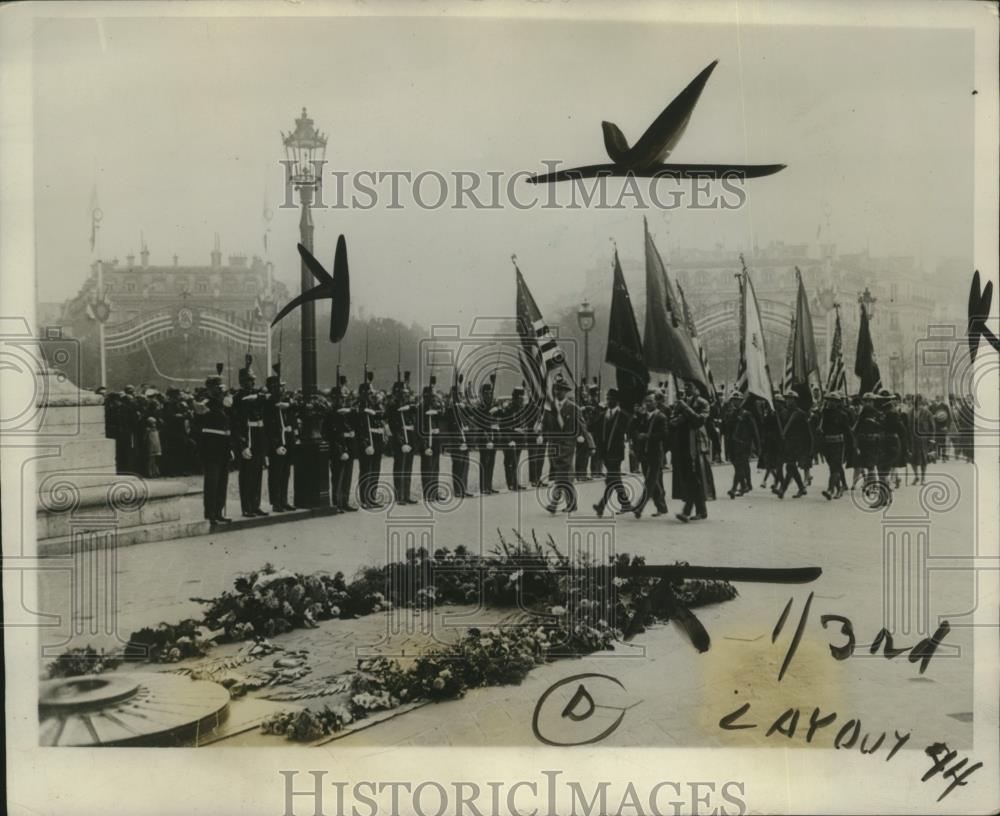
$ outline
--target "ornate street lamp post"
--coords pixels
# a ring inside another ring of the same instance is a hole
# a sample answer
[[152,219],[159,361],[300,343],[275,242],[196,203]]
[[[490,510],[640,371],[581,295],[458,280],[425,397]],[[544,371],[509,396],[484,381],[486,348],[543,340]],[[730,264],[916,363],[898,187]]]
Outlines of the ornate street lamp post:
[[[311,209],[316,191],[321,187],[327,137],[316,129],[312,120],[303,107],[301,117],[297,118],[295,131],[282,135],[286,158],[285,164],[290,184],[299,194],[301,211],[300,220],[300,241],[311,253],[313,249],[313,225]],[[302,436],[295,463],[294,501],[297,507],[327,507],[330,503],[328,465],[329,447],[322,438],[319,415],[307,409],[303,417]],[[308,405],[311,399],[317,395],[317,374],[315,301],[308,301],[302,305],[301,328],[301,382],[304,402]],[[311,289],[314,284],[310,271],[303,260],[301,267],[301,289],[303,293]]]
[[577,313],[578,325],[584,336],[584,385],[589,381],[589,334],[595,325],[595,314],[590,305],[589,301],[585,300],[581,305]]

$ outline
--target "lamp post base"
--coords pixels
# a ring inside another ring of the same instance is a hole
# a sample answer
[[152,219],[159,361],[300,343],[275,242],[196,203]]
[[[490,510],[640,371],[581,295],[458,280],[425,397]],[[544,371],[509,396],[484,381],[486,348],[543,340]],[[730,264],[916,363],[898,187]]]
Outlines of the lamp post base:
[[324,508],[330,506],[329,445],[324,440],[304,442],[297,447],[294,465],[294,503],[297,508]]

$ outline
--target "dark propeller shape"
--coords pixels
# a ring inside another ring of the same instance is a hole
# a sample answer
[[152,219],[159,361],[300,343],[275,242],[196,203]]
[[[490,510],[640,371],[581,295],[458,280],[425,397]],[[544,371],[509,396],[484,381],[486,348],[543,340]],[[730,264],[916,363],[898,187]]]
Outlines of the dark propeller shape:
[[987,282],[985,288],[981,291],[980,275],[978,269],[974,273],[969,299],[968,310],[968,328],[967,332],[970,352],[970,359],[974,362],[976,358],[981,338],[985,339],[996,351],[1000,352],[1000,341],[985,324],[990,313],[993,285],[991,281]]
[[529,178],[530,183],[544,183],[604,176],[629,176],[682,179],[687,178],[717,178],[736,175],[747,179],[774,174],[785,168],[785,164],[753,165],[711,164],[673,164],[664,162],[683,135],[699,97],[718,61],[715,60],[706,67],[659,115],[634,145],[630,147],[626,138],[618,126],[610,122],[602,122],[605,146],[612,163],[578,167]]
[[304,303],[322,299],[331,299],[332,303],[329,339],[333,343],[337,343],[345,336],[349,320],[350,302],[350,289],[346,242],[345,237],[340,234],[337,245],[332,277],[302,244],[297,245],[300,256],[314,277],[319,281],[318,285],[294,298],[279,311],[272,322],[272,327],[293,310]]

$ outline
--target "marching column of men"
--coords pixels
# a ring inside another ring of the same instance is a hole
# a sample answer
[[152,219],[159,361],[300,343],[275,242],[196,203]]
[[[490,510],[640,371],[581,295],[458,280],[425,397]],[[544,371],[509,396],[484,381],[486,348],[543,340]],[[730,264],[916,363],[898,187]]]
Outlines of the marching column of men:
[[[651,501],[656,517],[668,513],[663,474],[669,456],[673,499],[683,503],[675,518],[685,522],[707,519],[706,502],[716,497],[711,467],[721,446],[734,471],[728,495],[732,500],[753,490],[750,462],[754,456],[779,499],[795,483],[794,499],[807,495],[811,467],[822,459],[830,470],[823,498],[833,501],[860,484],[874,507],[886,506],[902,484],[924,482],[928,462],[944,457],[940,426],[966,414],[938,398],[906,397],[884,390],[847,399],[844,394],[792,389],[775,396],[773,408],[764,400],[736,392],[714,406],[688,382],[675,403],[667,405],[665,389],[652,389],[634,408],[622,406],[617,389],[609,389],[603,404],[595,387],[578,389],[575,401],[571,384],[557,377],[550,397],[527,397],[523,384],[502,401],[495,396],[496,376],[481,385],[477,399],[466,394],[461,376],[445,396],[437,391],[435,378],[417,394],[411,389],[409,372],[398,375],[388,397],[376,390],[369,371],[354,394],[340,374],[329,392],[320,432],[328,445],[332,512],[339,513],[383,507],[386,493],[380,484],[383,456],[392,458],[391,502],[414,504],[414,472],[418,460],[423,501],[442,501],[441,455],[450,456],[452,496],[472,499],[474,481],[483,497],[495,494],[495,471],[500,450],[505,487],[512,492],[534,487],[549,487],[547,511],[577,512],[576,482],[604,477],[603,493],[593,508],[599,517],[610,509],[640,518]],[[270,512],[290,512],[289,485],[300,433],[300,404],[276,374],[259,391],[249,362],[239,373],[239,390],[226,395],[219,376],[208,377],[200,399],[191,401],[189,421],[204,475],[204,517],[213,525],[229,523],[225,510],[229,471],[237,469],[242,516],[249,518],[269,515],[262,507],[263,472],[266,466]],[[625,463],[634,455],[641,477],[636,490],[626,490]],[[955,453],[971,460],[971,448],[955,443]],[[169,410],[181,413],[175,397]],[[855,471],[849,488],[846,468]]]

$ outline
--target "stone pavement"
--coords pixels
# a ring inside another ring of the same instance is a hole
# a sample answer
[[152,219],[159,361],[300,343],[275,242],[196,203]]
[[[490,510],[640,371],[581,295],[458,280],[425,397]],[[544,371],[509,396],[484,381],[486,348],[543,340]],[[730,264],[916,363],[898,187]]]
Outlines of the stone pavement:
[[[118,582],[81,599],[80,582],[71,582],[72,570],[41,574],[38,610],[63,616],[59,625],[43,631],[44,642],[61,650],[64,643],[114,645],[114,635],[100,634],[106,629],[126,634],[141,626],[198,614],[200,608],[189,596],[210,596],[230,587],[234,576],[269,562],[297,571],[342,570],[349,576],[361,566],[400,557],[405,546],[492,548],[499,529],[550,534],[562,549],[591,535],[608,536],[615,550],[646,555],[648,562],[743,566],[821,566],[824,575],[808,585],[739,584],[737,600],[695,611],[712,636],[712,649],[699,655],[675,623],[655,628],[613,653],[536,668],[522,686],[471,691],[464,700],[422,707],[345,738],[345,744],[371,747],[401,744],[532,744],[532,713],[541,694],[556,681],[584,671],[611,674],[625,686],[609,705],[634,706],[606,742],[612,745],[788,744],[788,737],[765,732],[786,708],[801,707],[798,743],[814,708],[837,713],[838,723],[860,717],[862,733],[914,729],[913,743],[942,739],[954,746],[971,744],[972,728],[972,630],[963,627],[976,603],[972,572],[946,567],[944,557],[972,555],[974,467],[950,462],[934,468],[928,488],[905,487],[887,512],[865,511],[846,498],[828,503],[818,494],[825,467],[816,468],[817,483],[806,498],[782,501],[757,487],[747,498],[709,503],[709,521],[684,525],[673,519],[623,516],[597,521],[591,511],[553,517],[542,510],[546,497],[527,492],[467,500],[434,515],[417,506],[300,521],[184,540],[121,548],[114,555]],[[897,648],[911,646],[932,633],[944,617],[953,627],[922,677],[904,653],[891,661],[867,648],[883,624],[889,626]],[[853,658],[837,662],[829,647],[847,642],[836,620],[821,625],[821,615],[844,615],[852,622],[857,645]],[[810,593],[814,595],[799,648],[780,684],[776,677]],[[742,720],[758,727],[722,733],[718,721],[747,701],[751,706]],[[580,483],[580,507],[588,509],[601,493],[598,482]],[[771,633],[788,599],[794,599],[784,627],[772,644]],[[572,740],[558,711],[550,725],[556,739]],[[587,687],[598,704],[609,689],[603,680]],[[553,692],[553,703],[568,702],[574,684]],[[833,727],[819,730],[814,740],[829,748]],[[715,468],[720,490],[731,471]],[[98,630],[72,633],[73,620]],[[103,610],[117,611],[110,622]]]

